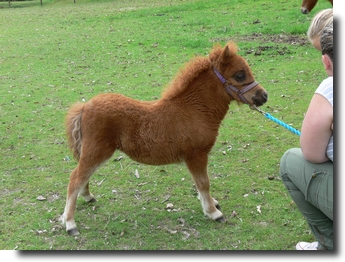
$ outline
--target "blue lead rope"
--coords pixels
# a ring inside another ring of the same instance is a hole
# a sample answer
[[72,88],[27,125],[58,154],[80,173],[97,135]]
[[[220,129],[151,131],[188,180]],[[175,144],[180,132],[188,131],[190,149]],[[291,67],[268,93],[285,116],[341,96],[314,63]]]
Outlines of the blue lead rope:
[[264,116],[269,119],[275,122],[284,127],[295,134],[299,135],[300,137],[301,133],[299,130],[298,130],[281,121],[276,118],[272,116],[268,113],[264,113]]
[[267,118],[280,125],[284,127],[293,133],[299,135],[300,137],[301,133],[299,130],[298,130],[279,120],[268,113],[265,112],[255,106],[250,106],[251,109],[254,109],[258,111],[262,114]]

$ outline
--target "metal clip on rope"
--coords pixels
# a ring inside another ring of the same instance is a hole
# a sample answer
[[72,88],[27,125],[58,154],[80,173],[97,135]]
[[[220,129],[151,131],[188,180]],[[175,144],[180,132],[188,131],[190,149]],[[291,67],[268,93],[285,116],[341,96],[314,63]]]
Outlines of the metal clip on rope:
[[296,134],[300,136],[301,134],[302,133],[298,130],[279,120],[268,113],[265,112],[254,105],[253,106],[249,106],[252,110],[256,110],[262,114],[267,118],[284,127],[293,133]]

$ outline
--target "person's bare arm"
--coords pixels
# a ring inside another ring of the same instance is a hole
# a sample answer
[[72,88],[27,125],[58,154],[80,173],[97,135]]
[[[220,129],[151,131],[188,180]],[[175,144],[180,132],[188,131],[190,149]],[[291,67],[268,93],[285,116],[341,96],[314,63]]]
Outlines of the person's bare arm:
[[332,134],[331,126],[333,121],[333,107],[326,98],[318,94],[314,94],[307,111],[303,122],[301,130],[300,145],[304,156],[308,161],[316,163],[321,163],[325,162],[329,160],[326,154],[326,150],[328,145],[329,140]]

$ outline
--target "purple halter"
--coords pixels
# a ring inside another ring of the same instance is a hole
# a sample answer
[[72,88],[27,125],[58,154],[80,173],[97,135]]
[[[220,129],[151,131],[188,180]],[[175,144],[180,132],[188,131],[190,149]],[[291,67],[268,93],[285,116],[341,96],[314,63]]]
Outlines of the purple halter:
[[243,89],[239,89],[230,84],[214,67],[213,70],[219,79],[223,84],[227,91],[230,96],[233,97],[233,95],[231,95],[231,91],[235,92],[237,95],[241,100],[243,102],[246,104],[250,104],[248,102],[243,95],[243,94],[247,92],[259,84],[255,81],[250,84],[244,88]]

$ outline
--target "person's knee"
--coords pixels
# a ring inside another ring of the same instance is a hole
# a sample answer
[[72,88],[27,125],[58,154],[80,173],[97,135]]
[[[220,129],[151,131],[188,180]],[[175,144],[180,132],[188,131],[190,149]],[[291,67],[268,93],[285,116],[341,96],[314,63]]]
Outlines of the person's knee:
[[287,171],[286,173],[286,168],[289,164],[290,156],[290,154],[293,149],[290,149],[286,151],[281,158],[280,163],[280,175],[282,176],[286,175]]
[[297,164],[296,160],[299,160],[301,157],[302,153],[300,148],[291,148],[286,151],[281,158],[280,163],[280,175],[282,180],[286,185],[285,181],[290,181],[290,179],[289,177],[292,167]]

